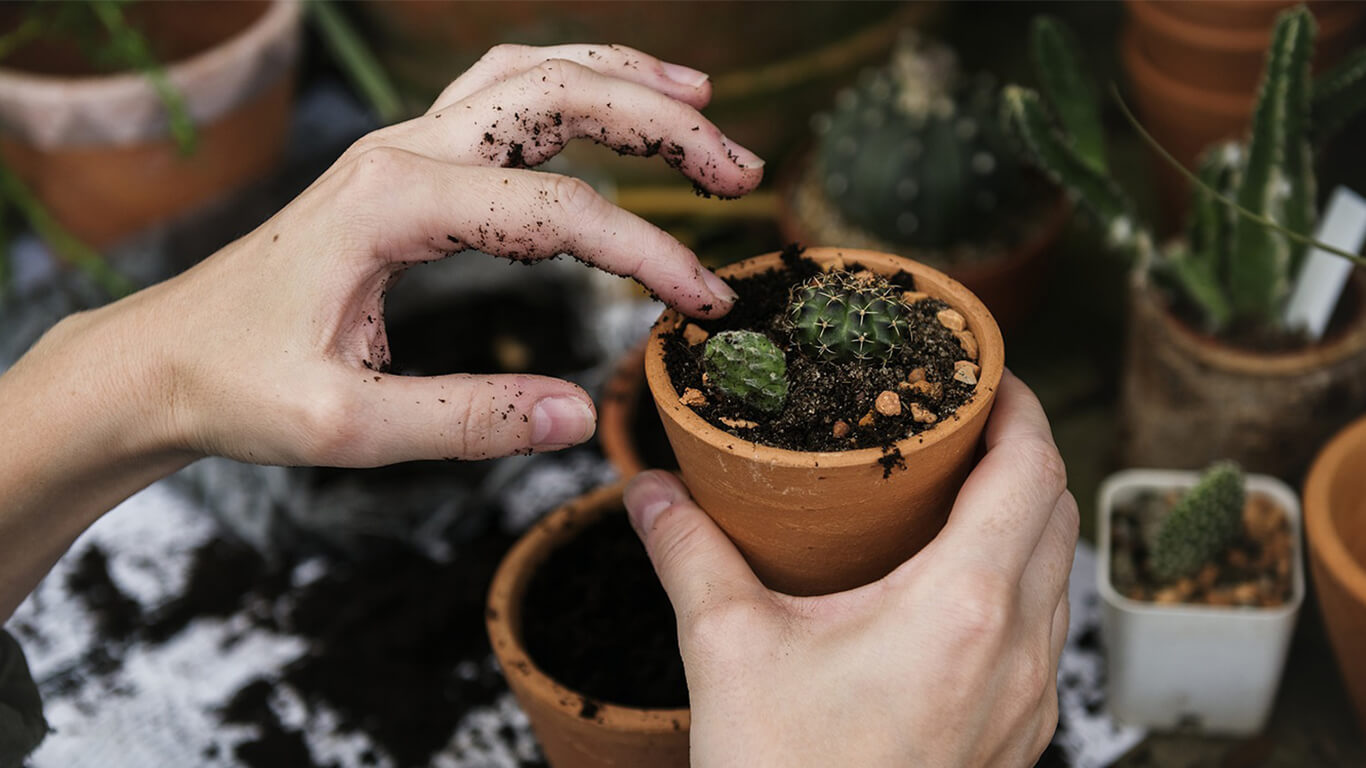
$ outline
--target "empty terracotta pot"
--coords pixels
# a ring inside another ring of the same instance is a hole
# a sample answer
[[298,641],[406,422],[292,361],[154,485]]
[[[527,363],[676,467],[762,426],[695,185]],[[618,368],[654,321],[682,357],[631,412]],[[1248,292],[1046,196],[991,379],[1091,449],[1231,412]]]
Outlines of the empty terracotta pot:
[[[835,248],[812,248],[805,255],[825,265],[839,261],[888,276],[902,270],[914,275],[917,289],[941,299],[963,314],[979,342],[981,370],[975,396],[934,428],[896,443],[908,469],[883,474],[882,450],[874,448],[837,452],[799,452],[753,443],[715,427],[682,403],[663,362],[664,334],[684,319],[676,311],[665,311],[651,332],[645,362],[647,381],[686,482],[698,502],[738,546],[761,579],[772,589],[796,595],[826,594],[854,588],[882,577],[923,547],[940,530],[969,469],[1003,372],[1004,348],[999,328],[985,306],[966,288],[943,273],[907,259],[885,253]],[[741,277],[780,267],[780,254],[772,253],[731,265],[717,272],[726,277]]]
[[1312,574],[1320,607],[1345,685],[1354,703],[1361,726],[1366,732],[1366,656],[1361,653],[1366,640],[1366,471],[1366,419],[1360,419],[1337,435],[1323,450],[1314,462],[1305,485],[1304,510]]
[[688,768],[690,714],[688,709],[640,709],[593,701],[593,707],[584,706],[590,700],[581,693],[564,687],[544,673],[529,656],[522,640],[523,599],[534,574],[547,557],[588,525],[608,515],[625,513],[622,501],[622,482],[588,493],[545,517],[526,533],[505,556],[491,583],[486,619],[491,645],[511,689],[528,717],[547,760],[553,768]]
[[147,3],[128,7],[129,18],[141,26],[154,50],[163,57],[167,78],[180,92],[197,131],[197,149],[185,156],[169,134],[165,104],[143,73],[98,74],[89,68],[75,48],[47,42],[21,50],[0,68],[0,160],[14,170],[63,226],[92,245],[101,248],[180,213],[187,212],[265,175],[278,162],[289,127],[299,46],[300,6],[287,0],[268,2]]
[[1293,484],[1301,478],[1318,447],[1347,422],[1366,411],[1366,282],[1359,275],[1347,288],[1346,321],[1320,343],[1299,349],[1268,353],[1236,348],[1187,326],[1169,311],[1165,296],[1140,275],[1131,287],[1121,403],[1122,438],[1121,455],[1124,465],[1194,469],[1220,458],[1235,459],[1250,471],[1275,475]]

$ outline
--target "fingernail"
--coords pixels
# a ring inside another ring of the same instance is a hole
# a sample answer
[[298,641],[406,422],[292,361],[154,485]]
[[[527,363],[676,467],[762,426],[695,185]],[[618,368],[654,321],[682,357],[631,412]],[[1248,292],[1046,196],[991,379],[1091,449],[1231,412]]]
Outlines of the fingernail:
[[535,404],[532,414],[532,444],[539,447],[566,446],[579,444],[592,435],[595,427],[595,419],[591,408],[579,397],[546,397]]
[[748,149],[723,136],[722,142],[728,153],[729,158],[739,167],[743,169],[755,169],[764,167],[765,161]]
[[682,85],[695,88],[700,86],[709,79],[709,75],[703,72],[677,64],[662,62],[662,73],[669,79]]
[[716,299],[726,304],[732,304],[739,296],[724,280],[709,269],[703,268],[701,274],[702,279],[704,283]]
[[643,539],[658,517],[665,509],[681,500],[678,496],[675,488],[646,473],[638,475],[630,481],[623,493],[623,500],[632,524],[639,536]]

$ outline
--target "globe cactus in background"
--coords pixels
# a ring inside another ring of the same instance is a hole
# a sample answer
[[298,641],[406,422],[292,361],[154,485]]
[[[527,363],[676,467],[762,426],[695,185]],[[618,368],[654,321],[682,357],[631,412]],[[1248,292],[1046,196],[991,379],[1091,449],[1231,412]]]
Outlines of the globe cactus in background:
[[895,348],[908,340],[907,307],[901,297],[901,290],[881,277],[868,272],[852,273],[842,269],[816,275],[793,288],[789,299],[787,321],[794,343],[809,355],[819,360],[838,362],[853,360],[887,360]]
[[781,410],[787,396],[786,362],[784,353],[763,334],[750,331],[724,331],[711,336],[704,346],[703,367],[711,384],[727,397],[735,399],[759,411],[771,414]]
[[1235,463],[1223,462],[1211,466],[1194,486],[1178,500],[1162,522],[1150,546],[1150,560],[1153,574],[1165,582],[1193,575],[1224,552],[1241,534],[1245,496],[1243,473]]
[[991,222],[1019,182],[1019,173],[997,115],[998,89],[990,76],[966,77],[960,74],[954,54],[946,47],[908,33],[897,46],[888,66],[866,72],[857,84],[838,93],[834,109],[812,118],[818,142],[814,172],[826,202],[846,221],[889,243],[923,249],[942,249],[965,242],[982,242],[994,234]]

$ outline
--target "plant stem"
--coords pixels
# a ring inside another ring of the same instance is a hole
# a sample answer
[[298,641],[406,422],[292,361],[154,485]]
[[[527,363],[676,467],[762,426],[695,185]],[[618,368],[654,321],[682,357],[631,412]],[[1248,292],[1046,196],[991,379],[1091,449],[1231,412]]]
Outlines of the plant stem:
[[41,239],[45,241],[59,257],[75,266],[87,275],[109,296],[116,299],[133,292],[135,287],[130,280],[112,268],[103,256],[59,224],[16,174],[0,163],[0,200],[7,200],[16,208]]
[[154,56],[148,43],[141,33],[129,25],[118,3],[111,0],[99,0],[91,3],[91,8],[108,33],[112,46],[130,63],[144,74],[157,92],[167,108],[171,133],[183,157],[193,153],[196,147],[197,136],[195,127],[182,94],[170,81],[164,69]]
[[1111,88],[1112,94],[1124,116],[1147,144],[1156,151],[1163,160],[1169,164],[1195,186],[1235,211],[1238,215],[1281,233],[1298,244],[1304,245],[1336,255],[1362,266],[1366,266],[1366,257],[1351,253],[1319,241],[1309,236],[1288,229],[1271,219],[1257,214],[1243,207],[1232,199],[1207,185],[1177,160],[1150,135],[1134,115],[1119,93],[1118,87],[1112,84]]
[[353,84],[362,94],[383,124],[390,124],[402,119],[406,112],[397,91],[383,68],[344,16],[330,0],[308,0],[306,7],[314,20],[324,41]]

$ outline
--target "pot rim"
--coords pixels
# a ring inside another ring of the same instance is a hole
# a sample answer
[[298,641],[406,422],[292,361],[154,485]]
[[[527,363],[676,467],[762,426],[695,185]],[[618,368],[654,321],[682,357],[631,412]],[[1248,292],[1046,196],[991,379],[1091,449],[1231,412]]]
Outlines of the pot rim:
[[[915,455],[941,441],[995,400],[986,394],[996,392],[1004,372],[1004,341],[994,318],[978,298],[957,281],[938,270],[901,256],[874,251],[829,247],[816,247],[804,250],[802,255],[827,264],[842,259],[885,274],[904,269],[916,278],[917,290],[924,290],[964,314],[979,345],[978,364],[981,370],[973,397],[930,429],[894,443],[909,468]],[[658,407],[670,407],[679,425],[711,445],[717,451],[779,466],[832,468],[862,466],[875,463],[885,455],[880,447],[841,451],[797,451],[757,443],[717,428],[683,404],[663,362],[663,333],[685,319],[674,309],[666,309],[652,327],[646,350],[645,367],[646,379]],[[736,262],[717,271],[724,276],[755,273],[781,265],[781,252],[771,252]],[[923,285],[925,279],[939,285]]]
[[[1264,54],[1268,45],[1275,16],[1268,25],[1225,25],[1203,24],[1164,9],[1164,3],[1151,0],[1125,0],[1124,4],[1134,22],[1188,46],[1203,48],[1222,54]],[[1334,38],[1351,29],[1355,15],[1350,3],[1331,3],[1316,7],[1310,6],[1318,28],[1315,44],[1321,44],[1325,38]],[[1284,8],[1291,8],[1295,3],[1285,3]]]
[[1359,603],[1366,604],[1366,566],[1356,560],[1347,549],[1332,520],[1332,484],[1335,477],[1347,468],[1346,463],[1356,447],[1366,442],[1366,418],[1359,418],[1335,435],[1313,461],[1304,486],[1305,525],[1311,551],[1323,566]]
[[[518,539],[499,564],[490,586],[486,604],[486,626],[492,648],[507,678],[525,669],[523,680],[527,691],[544,705],[568,717],[609,731],[641,733],[669,733],[689,729],[690,709],[651,709],[630,707],[603,701],[562,685],[540,668],[527,652],[521,637],[521,601],[533,575],[551,552],[561,546],[586,524],[622,508],[622,495],[626,479],[590,491],[568,502],[547,515]],[[599,707],[593,719],[582,718],[579,713],[584,700],[590,700]]]
[[1242,119],[1251,114],[1257,95],[1256,91],[1243,95],[1236,95],[1229,92],[1200,88],[1172,78],[1161,71],[1150,61],[1138,42],[1137,35],[1133,29],[1126,29],[1121,35],[1121,56],[1133,85],[1140,89],[1160,94],[1162,101],[1175,102],[1177,107],[1207,113],[1212,112],[1231,119]]
[[1174,316],[1167,303],[1161,299],[1144,272],[1135,272],[1133,282],[1137,295],[1133,300],[1147,302],[1160,318],[1166,332],[1183,351],[1215,367],[1232,372],[1265,376],[1297,376],[1314,369],[1337,363],[1366,349],[1366,291],[1359,290],[1366,278],[1359,269],[1354,271],[1348,286],[1356,285],[1361,300],[1355,316],[1342,332],[1318,343],[1299,349],[1271,352],[1258,352],[1228,345],[1216,338],[1197,332]]
[[[147,89],[146,77],[142,72],[130,71],[99,75],[67,76],[35,73],[0,65],[0,90],[16,93],[23,91],[23,97],[39,101],[47,100],[114,99],[123,98],[128,92]],[[297,0],[267,0],[264,12],[246,28],[191,56],[163,64],[168,78],[174,81],[203,72],[221,68],[224,63],[265,47],[268,42],[296,23],[301,11]]]
[[1133,615],[1185,616],[1203,618],[1223,617],[1258,622],[1279,621],[1298,612],[1305,598],[1306,586],[1302,553],[1305,523],[1298,498],[1292,489],[1279,479],[1269,475],[1246,474],[1245,489],[1268,496],[1282,508],[1291,525],[1292,591],[1291,598],[1279,606],[1263,607],[1198,605],[1185,603],[1165,605],[1131,599],[1117,592],[1110,579],[1110,561],[1111,519],[1116,495],[1124,491],[1135,488],[1159,490],[1186,489],[1194,485],[1201,475],[1199,470],[1183,470],[1132,468],[1112,473],[1101,485],[1097,499],[1097,560],[1096,583],[1103,600],[1115,608]]

